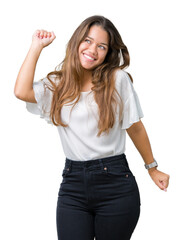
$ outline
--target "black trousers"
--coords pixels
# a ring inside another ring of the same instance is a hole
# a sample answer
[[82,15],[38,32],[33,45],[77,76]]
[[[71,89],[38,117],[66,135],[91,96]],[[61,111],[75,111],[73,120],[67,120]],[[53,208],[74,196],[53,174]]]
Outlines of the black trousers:
[[65,166],[62,173],[62,180],[58,194],[56,214],[57,231],[59,240],[94,240],[94,236],[96,240],[129,240],[135,228],[139,218],[140,212],[140,199],[139,190],[135,178],[130,169],[125,154],[124,154],[99,159],[84,161],[77,161],[66,158],[65,161]]

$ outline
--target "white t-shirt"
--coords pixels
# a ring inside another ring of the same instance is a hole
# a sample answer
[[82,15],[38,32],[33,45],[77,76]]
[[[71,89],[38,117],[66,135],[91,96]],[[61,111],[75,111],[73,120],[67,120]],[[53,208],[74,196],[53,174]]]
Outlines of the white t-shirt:
[[[107,157],[121,154],[125,152],[126,136],[126,129],[130,127],[134,123],[139,121],[143,117],[144,117],[138,96],[128,75],[124,70],[118,70],[116,73],[116,88],[123,101],[123,110],[122,119],[119,123],[119,111],[117,111],[114,127],[110,129],[109,134],[102,133],[99,138],[97,137],[98,129],[98,106],[94,99],[93,91],[81,92],[81,97],[79,101],[73,109],[70,116],[69,116],[72,105],[67,104],[62,107],[61,115],[63,122],[69,124],[68,127],[57,126],[58,131],[65,156],[70,160],[84,161]],[[34,82],[33,87],[37,103],[26,102],[26,107],[28,111],[34,114],[40,115],[40,117],[45,119],[46,121],[54,126],[49,116],[50,107],[53,94],[47,87],[45,91],[44,84],[45,82],[50,84],[47,78],[44,78],[43,81]]]

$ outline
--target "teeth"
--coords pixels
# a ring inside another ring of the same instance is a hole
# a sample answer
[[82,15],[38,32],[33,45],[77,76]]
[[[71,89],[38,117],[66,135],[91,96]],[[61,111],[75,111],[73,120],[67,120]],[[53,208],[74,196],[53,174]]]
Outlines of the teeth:
[[95,59],[85,54],[84,55],[85,57],[91,60],[93,60]]

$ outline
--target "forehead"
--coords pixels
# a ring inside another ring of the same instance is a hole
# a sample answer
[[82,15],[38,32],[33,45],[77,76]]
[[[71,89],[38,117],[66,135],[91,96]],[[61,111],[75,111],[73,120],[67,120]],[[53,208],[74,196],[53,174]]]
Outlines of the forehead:
[[91,26],[87,35],[89,37],[93,38],[93,40],[99,43],[104,43],[108,44],[109,42],[109,36],[107,32],[108,31],[105,31],[102,27],[97,25],[92,25],[94,26]]

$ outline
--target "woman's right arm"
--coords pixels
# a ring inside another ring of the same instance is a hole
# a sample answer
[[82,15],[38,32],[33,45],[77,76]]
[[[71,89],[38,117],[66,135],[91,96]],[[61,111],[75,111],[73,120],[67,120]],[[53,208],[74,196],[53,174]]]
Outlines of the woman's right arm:
[[43,48],[49,45],[56,37],[54,33],[52,32],[48,32],[44,30],[37,30],[33,35],[32,39],[32,43],[30,48],[24,61],[21,67],[17,77],[14,89],[14,93],[17,98],[27,102],[37,103],[34,96],[33,85],[35,71],[37,62],[41,53]]

